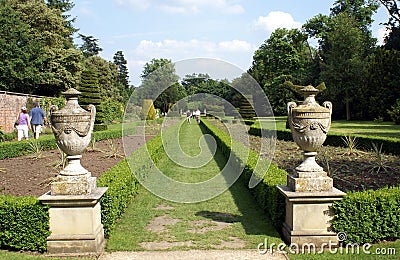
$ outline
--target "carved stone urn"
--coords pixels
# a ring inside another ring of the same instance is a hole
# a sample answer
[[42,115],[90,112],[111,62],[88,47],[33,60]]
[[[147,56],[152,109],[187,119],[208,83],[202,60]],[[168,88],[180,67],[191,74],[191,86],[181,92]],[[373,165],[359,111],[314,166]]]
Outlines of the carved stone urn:
[[71,88],[62,94],[68,99],[65,107],[60,110],[54,105],[50,110],[50,119],[52,130],[58,146],[67,156],[67,165],[59,174],[51,185],[51,195],[79,195],[90,194],[96,187],[96,178],[91,176],[91,173],[81,165],[80,160],[84,151],[91,141],[91,136],[95,119],[96,110],[94,105],[88,105],[88,111],[80,107],[78,103],[78,97],[81,93],[73,88]]
[[323,168],[316,163],[315,158],[317,151],[322,145],[326,139],[326,135],[331,125],[332,103],[326,100],[321,107],[316,101],[314,96],[320,91],[312,86],[306,86],[300,90],[303,94],[305,98],[302,104],[298,106],[295,102],[289,102],[287,106],[288,114],[288,121],[292,134],[294,140],[299,147],[303,150],[304,160],[295,170],[295,175],[288,175],[288,186],[294,191],[304,192],[319,191],[330,191],[333,187],[333,182],[332,178],[328,177]]

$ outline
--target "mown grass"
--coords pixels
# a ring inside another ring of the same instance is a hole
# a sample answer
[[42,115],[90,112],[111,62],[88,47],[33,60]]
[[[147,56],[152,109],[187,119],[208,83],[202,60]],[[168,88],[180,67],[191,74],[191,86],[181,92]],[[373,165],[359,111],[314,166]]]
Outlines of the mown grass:
[[81,258],[83,257],[63,257],[61,258],[51,257],[34,253],[30,254],[23,252],[12,252],[8,251],[0,250],[0,259],[15,260],[42,260],[46,259],[57,260],[87,260],[92,259],[90,260],[96,259],[95,257],[91,258],[87,257]]
[[317,253],[312,253],[288,254],[289,259],[298,260],[304,260],[335,259],[342,259],[349,260],[358,259],[362,260],[389,259],[400,259],[400,241],[393,242],[376,244],[371,247],[365,247],[365,252],[362,245],[359,246],[359,254],[356,250],[352,251],[351,247],[348,247],[348,251],[344,248],[333,248],[330,250],[326,250],[323,254]]
[[[387,137],[396,138],[400,138],[400,125],[396,125],[392,122],[386,122],[364,121],[354,121],[338,120],[334,120],[328,133],[336,133],[344,135],[351,135],[353,134],[370,136]],[[276,129],[282,130],[286,129],[286,124],[287,116],[275,116]],[[266,120],[271,120],[270,118]]]
[[[184,242],[191,241],[189,246],[174,246],[166,250],[189,249],[209,249],[217,247],[224,241],[228,242],[235,238],[245,241],[244,249],[256,249],[258,244],[263,242],[265,238],[274,243],[282,243],[279,235],[263,211],[259,207],[243,183],[236,182],[233,186],[218,196],[206,201],[195,203],[179,203],[167,201],[152,194],[144,188],[140,187],[138,194],[128,207],[125,213],[111,234],[107,247],[107,251],[136,251],[145,250],[140,244],[144,242]],[[175,163],[164,155],[158,162],[157,166],[165,175],[182,182],[200,182],[211,178],[220,172],[225,165],[225,160],[221,153],[217,150],[216,154],[210,158],[210,161],[198,170],[185,167]],[[179,131],[180,144],[184,152],[193,156],[198,155],[205,146],[199,147],[199,138],[203,135],[198,124],[181,124]],[[174,219],[180,222],[165,227],[164,231],[160,233],[150,231],[146,227],[154,218],[163,216]],[[216,225],[212,220],[231,223],[221,230],[213,230],[203,233],[192,233],[188,231],[194,228],[193,221],[206,221],[201,225],[208,226]],[[168,206],[171,209],[156,209],[159,205]]]

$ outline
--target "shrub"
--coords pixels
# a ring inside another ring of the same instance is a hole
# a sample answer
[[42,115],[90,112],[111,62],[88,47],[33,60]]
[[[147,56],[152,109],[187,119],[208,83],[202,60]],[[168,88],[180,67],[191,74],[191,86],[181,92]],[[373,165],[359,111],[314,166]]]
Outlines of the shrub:
[[[103,222],[106,237],[108,237],[115,224],[118,219],[124,212],[128,204],[136,192],[139,184],[137,178],[134,176],[143,176],[149,172],[149,167],[152,167],[153,163],[156,159],[162,157],[158,154],[164,151],[163,150],[161,135],[158,135],[143,146],[135,151],[125,159],[112,168],[107,172],[103,173],[97,181],[97,185],[100,187],[108,187],[108,190],[100,200],[101,206],[102,224]],[[144,160],[147,158],[147,151],[149,151],[152,159]]]
[[[398,138],[382,137],[374,136],[356,135],[352,135],[353,138],[357,138],[357,141],[359,149],[368,150],[371,148],[372,143],[378,144],[382,144],[382,153],[390,153],[396,155],[400,155],[400,139]],[[345,147],[345,143],[343,141],[344,136],[340,134],[334,133],[328,133],[327,138],[324,143],[324,145],[329,145],[339,147]],[[289,141],[293,141],[292,135],[290,130],[281,130],[277,129],[276,132],[277,139],[282,140]],[[261,134],[268,135],[268,132],[273,130],[261,129],[260,126],[255,124],[250,127],[248,133],[252,135],[261,136]]]
[[400,238],[400,187],[394,187],[392,188],[383,188],[375,191],[371,190],[360,192],[352,192],[347,194],[341,201],[337,201],[333,204],[333,208],[335,215],[332,224],[334,231],[339,232],[345,232],[347,236],[346,242],[355,243],[367,243],[396,239]]
[[[7,158],[11,158],[29,154],[30,153],[29,148],[30,148],[29,141],[25,141],[13,142],[0,142],[0,160]],[[93,132],[92,135],[98,141],[113,138],[117,138],[122,136],[122,130],[113,130],[111,131],[105,131]],[[57,149],[57,145],[55,141],[54,136],[49,135],[47,136],[43,136],[37,140],[38,144],[45,150]]]
[[152,120],[156,119],[156,112],[154,106],[153,101],[149,99],[144,99],[143,102],[142,111],[141,115],[143,120],[144,119],[148,120]]
[[99,124],[104,123],[104,114],[100,105],[101,103],[101,97],[100,90],[97,77],[96,72],[89,70],[84,70],[81,75],[81,80],[79,88],[81,95],[79,98],[79,103],[81,107],[85,109],[90,103],[96,107],[96,113],[95,124]]
[[400,124],[400,99],[397,99],[395,104],[390,108],[392,108],[391,112],[390,110],[387,111],[391,118],[395,124]]
[[126,160],[122,160],[122,161],[112,168],[107,172],[103,173],[97,181],[97,185],[100,187],[108,187],[107,192],[103,196],[100,201],[101,205],[101,212],[102,222],[104,226],[105,235],[108,236],[110,232],[115,225],[116,221],[124,211],[127,205],[135,193],[137,189],[137,181],[133,174],[130,170],[129,166]]
[[123,113],[123,107],[121,103],[110,98],[108,98],[100,104],[101,110],[103,111],[105,122],[109,123],[120,122],[122,121]]
[[47,245],[46,239],[50,235],[49,226],[49,218],[48,207],[41,204],[36,198],[30,197],[17,197],[6,195],[0,195],[0,248],[19,250],[37,251],[42,252],[46,251]]
[[[287,173],[283,170],[271,163],[265,174],[262,172],[256,173],[256,168],[257,162],[269,164],[267,161],[259,161],[259,155],[254,151],[248,148],[244,145],[235,140],[231,140],[231,138],[228,134],[214,126],[205,120],[202,120],[203,124],[214,137],[216,140],[221,150],[225,157],[229,157],[232,150],[233,142],[236,147],[241,147],[236,150],[233,155],[236,161],[241,164],[244,168],[241,178],[245,184],[249,183],[251,177],[254,172],[259,176],[264,176],[262,181],[256,186],[250,190],[261,207],[268,214],[276,228],[280,229],[284,220],[285,214],[285,199],[276,186],[279,185],[286,185],[286,179]],[[247,161],[244,161],[244,159],[248,153]]]
[[240,105],[239,112],[242,118],[245,119],[251,119],[255,117],[255,112],[253,108],[253,96],[251,95],[243,95],[240,101]]

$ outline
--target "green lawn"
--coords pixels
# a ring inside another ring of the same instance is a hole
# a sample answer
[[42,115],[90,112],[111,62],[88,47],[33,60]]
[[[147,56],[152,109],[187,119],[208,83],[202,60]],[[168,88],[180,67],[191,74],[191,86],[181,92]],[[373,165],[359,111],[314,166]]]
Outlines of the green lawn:
[[[354,134],[361,135],[376,136],[385,137],[400,138],[400,125],[396,125],[392,122],[386,122],[364,121],[354,121],[338,120],[334,120],[331,127],[329,133],[337,133],[345,135]],[[287,116],[279,116],[275,117],[276,129],[282,130],[285,129]]]
[[[111,234],[107,247],[107,251],[134,250],[145,250],[140,244],[144,242],[152,242],[169,243],[177,245],[166,250],[187,249],[208,249],[222,246],[226,243],[237,241],[244,243],[244,248],[256,249],[258,244],[263,242],[266,237],[270,242],[281,243],[281,239],[264,212],[260,209],[243,183],[236,182],[233,186],[219,196],[206,201],[195,203],[177,203],[164,200],[154,195],[141,187],[138,194],[131,203]],[[158,161],[158,168],[166,175],[176,180],[187,183],[196,181],[202,182],[218,174],[225,165],[225,160],[218,150],[213,158],[206,164],[198,169],[186,168],[175,163],[165,156]],[[199,148],[199,139],[203,134],[199,125],[193,124],[181,124],[179,131],[180,144],[184,152],[191,155],[197,155],[207,147]],[[155,232],[148,229],[147,225],[157,217],[172,220],[173,224],[167,225],[162,232]],[[214,228],[220,223],[226,225],[221,229],[210,230],[202,233],[191,232],[194,228],[201,229]]]

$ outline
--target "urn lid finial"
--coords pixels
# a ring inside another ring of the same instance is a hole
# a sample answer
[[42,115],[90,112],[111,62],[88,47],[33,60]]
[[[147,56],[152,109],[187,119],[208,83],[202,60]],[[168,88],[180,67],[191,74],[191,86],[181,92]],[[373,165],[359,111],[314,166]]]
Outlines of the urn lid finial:
[[300,90],[300,92],[307,96],[310,95],[314,94],[315,96],[318,92],[319,94],[319,90],[313,86],[311,85],[307,85],[309,86],[306,86]]
[[66,91],[61,93],[67,98],[67,99],[76,97],[76,98],[82,93],[80,92],[74,88],[70,88]]

